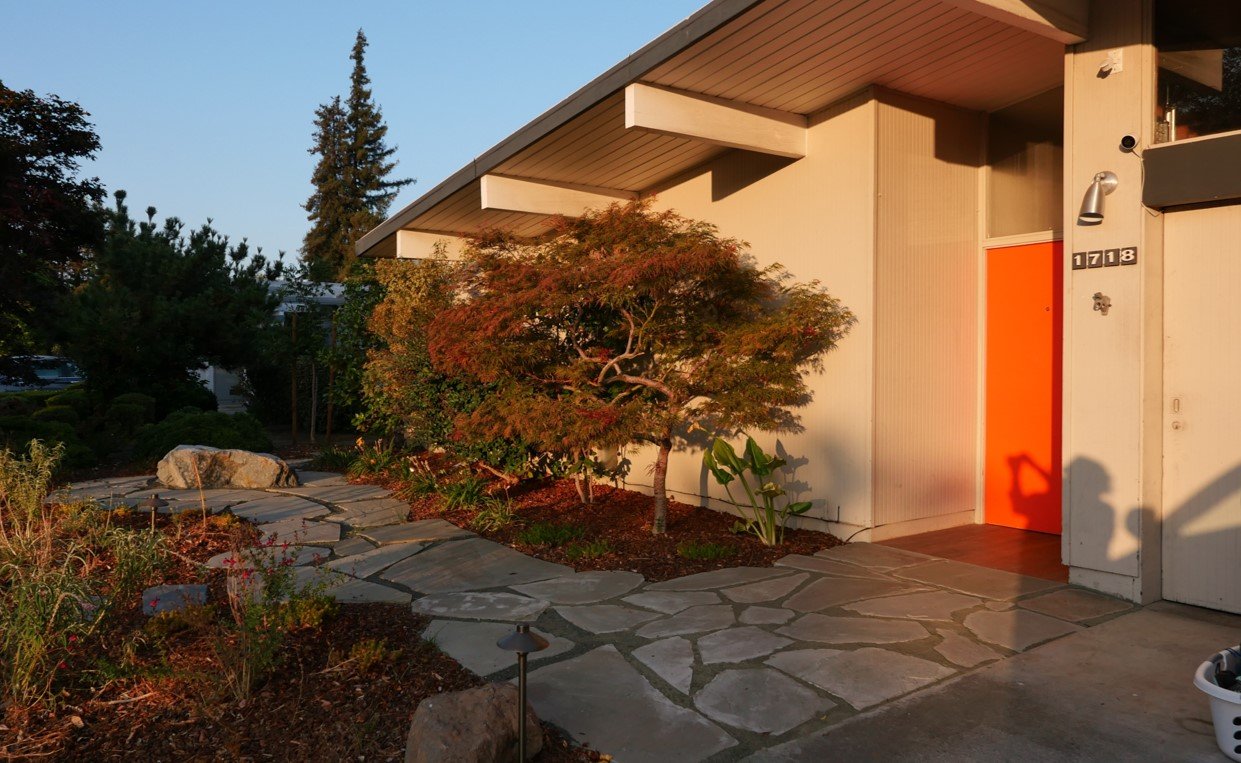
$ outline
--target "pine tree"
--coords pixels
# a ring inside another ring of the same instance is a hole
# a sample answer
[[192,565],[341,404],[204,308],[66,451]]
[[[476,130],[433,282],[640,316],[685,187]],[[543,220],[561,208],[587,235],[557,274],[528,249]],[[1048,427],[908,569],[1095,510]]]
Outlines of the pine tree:
[[302,253],[311,278],[321,281],[334,279],[346,261],[345,255],[352,247],[347,224],[352,212],[350,208],[350,193],[347,168],[347,128],[345,112],[338,97],[316,109],[314,145],[309,151],[320,156],[312,175],[312,183],[315,189],[305,206],[312,224],[304,239]]
[[387,129],[381,110],[374,100],[364,58],[368,43],[364,32],[359,28],[350,57],[353,62],[349,93],[343,104],[339,96],[316,110],[315,144],[309,151],[321,157],[311,178],[316,189],[305,206],[313,224],[304,241],[303,254],[314,277],[344,280],[354,271],[354,244],[368,231],[384,219],[392,202],[401,188],[411,183],[412,179],[388,179],[397,164],[392,158],[397,149],[386,144]]

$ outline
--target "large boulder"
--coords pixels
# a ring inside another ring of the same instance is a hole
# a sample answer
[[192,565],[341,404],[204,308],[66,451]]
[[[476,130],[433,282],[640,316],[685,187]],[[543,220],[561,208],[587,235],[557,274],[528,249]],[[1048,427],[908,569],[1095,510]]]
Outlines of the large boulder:
[[[467,690],[428,697],[419,704],[411,723],[405,758],[406,763],[517,763],[518,730],[516,719],[518,687],[507,683],[493,683]],[[542,749],[543,734],[537,717],[528,701],[525,710],[527,737],[527,761]]]
[[287,463],[274,455],[240,450],[225,450],[199,445],[180,445],[164,456],[157,465],[157,480],[170,489],[255,488],[290,487],[300,485],[296,473]]

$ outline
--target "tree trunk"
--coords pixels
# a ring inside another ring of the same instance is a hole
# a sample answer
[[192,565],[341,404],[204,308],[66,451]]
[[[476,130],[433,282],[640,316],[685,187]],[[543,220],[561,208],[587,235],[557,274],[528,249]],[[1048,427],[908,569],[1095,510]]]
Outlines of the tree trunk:
[[653,481],[654,505],[654,517],[652,525],[652,533],[658,535],[666,533],[667,512],[666,478],[669,458],[672,447],[671,437],[666,437],[660,440],[658,455],[654,466]]

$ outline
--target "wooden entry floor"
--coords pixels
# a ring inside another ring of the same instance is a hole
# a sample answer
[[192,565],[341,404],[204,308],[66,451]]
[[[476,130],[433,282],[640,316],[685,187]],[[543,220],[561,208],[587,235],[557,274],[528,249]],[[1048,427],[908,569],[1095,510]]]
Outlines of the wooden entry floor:
[[986,524],[973,524],[887,540],[879,544],[977,565],[1059,582],[1068,582],[1068,567],[1061,563],[1061,536]]

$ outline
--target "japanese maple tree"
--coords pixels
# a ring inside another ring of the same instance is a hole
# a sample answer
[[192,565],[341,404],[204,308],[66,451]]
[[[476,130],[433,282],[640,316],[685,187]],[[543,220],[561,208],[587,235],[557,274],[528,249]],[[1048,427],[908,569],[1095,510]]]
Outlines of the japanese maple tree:
[[756,269],[742,242],[720,236],[715,227],[639,202],[593,211],[575,219],[558,219],[551,234],[537,241],[523,241],[499,233],[473,242],[457,272],[457,299],[434,317],[427,330],[431,360],[440,370],[498,384],[496,393],[458,425],[495,436],[518,436],[558,453],[583,454],[633,443],[651,443],[658,449],[653,471],[654,534],[666,531],[666,480],[669,455],[695,430],[735,432],[745,428],[784,432],[800,428],[793,410],[811,399],[803,375],[822,368],[822,359],[855,323],[852,313],[816,283],[792,284],[779,265]]

